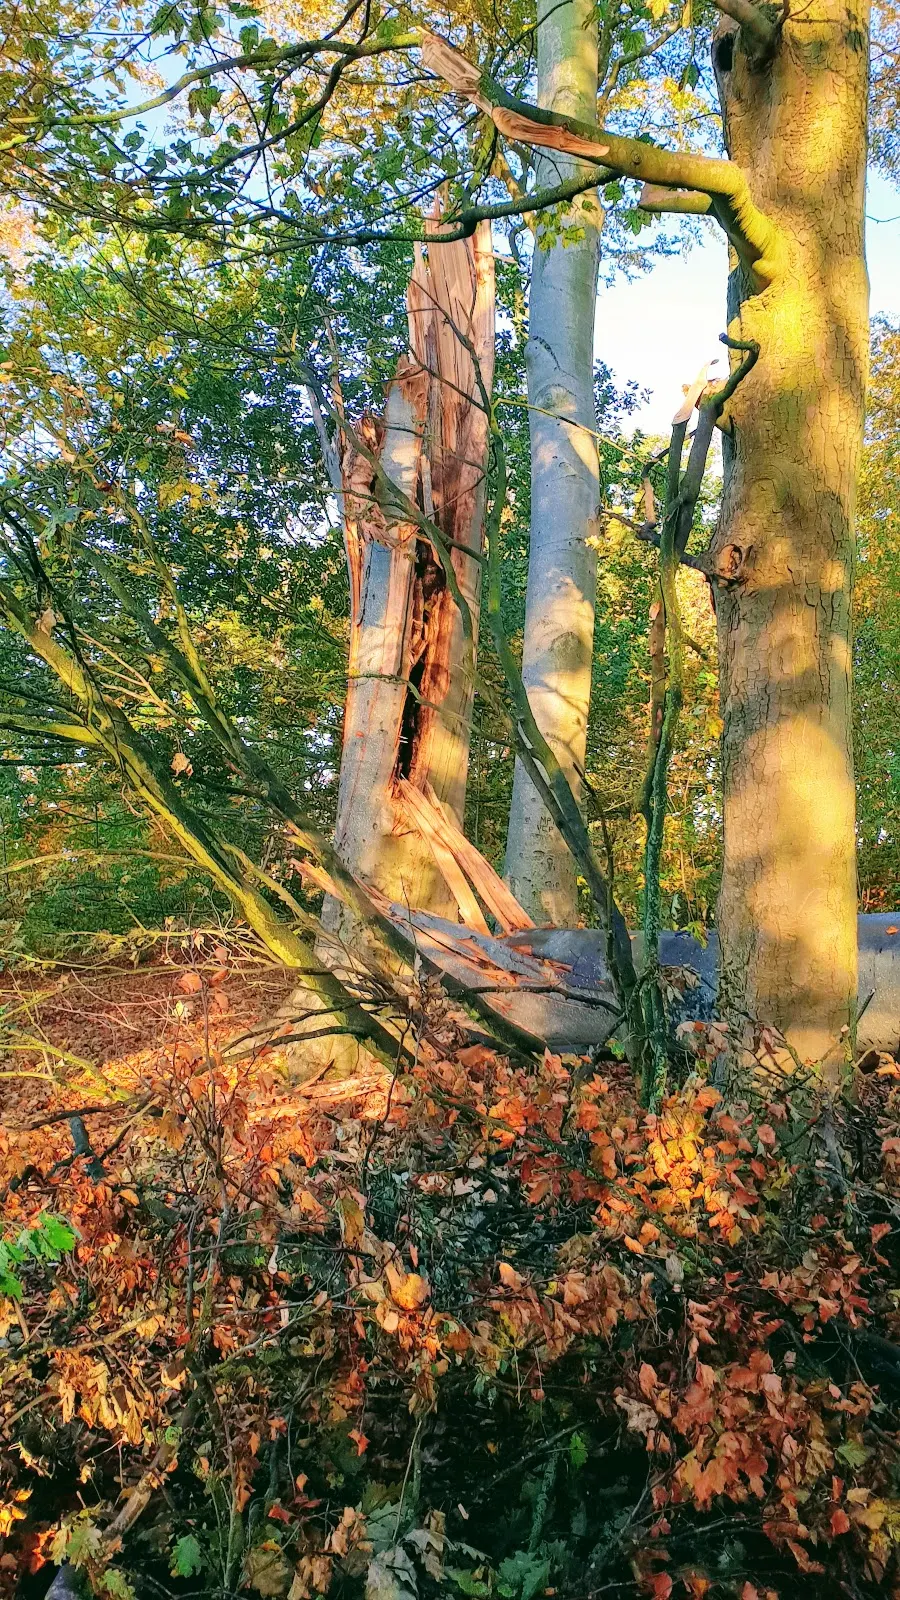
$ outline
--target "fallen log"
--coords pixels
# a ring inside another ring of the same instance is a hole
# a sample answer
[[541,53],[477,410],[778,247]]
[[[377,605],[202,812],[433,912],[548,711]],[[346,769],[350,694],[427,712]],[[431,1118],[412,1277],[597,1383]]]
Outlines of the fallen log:
[[[380,913],[392,922],[428,969],[451,981],[448,985],[482,1012],[488,1022],[492,1016],[506,1024],[521,1045],[540,1048],[547,1041],[543,1030],[548,1014],[544,1003],[547,997],[559,998],[567,1007],[563,1024],[583,1045],[609,1039],[621,1018],[612,982],[604,976],[595,984],[587,980],[570,985],[570,962],[516,947],[515,941],[540,932],[531,928],[503,939],[482,930],[483,919],[473,928],[426,911],[391,902],[370,885],[366,889]],[[327,952],[330,966],[350,985],[363,973],[353,949],[333,941]],[[344,892],[321,867],[305,861],[297,864],[305,883],[337,897]]]
[[[583,987],[593,991],[610,981],[605,959],[605,934],[597,929],[539,929],[511,935],[505,942],[520,951],[567,964],[566,995],[543,995],[529,1005],[530,1024],[552,1048],[604,1041],[583,1037],[581,1015],[567,1010],[570,995]],[[858,917],[859,960],[857,1049],[898,1053],[900,1049],[900,915],[865,914]],[[719,958],[718,936],[712,929],[704,946],[686,932],[662,932],[658,951],[663,968],[685,969],[697,977],[697,984],[669,1003],[669,1018],[674,1027],[687,1020],[708,1020],[716,1014]],[[634,938],[636,960],[640,962],[640,938]],[[508,1008],[511,1022],[515,1020],[515,1006]]]
[[[415,796],[409,814],[440,860],[449,853],[453,857],[454,877],[467,879],[469,901],[478,897],[502,930],[501,938],[492,938],[476,899],[474,916],[468,916],[466,895],[454,893],[466,929],[433,917],[422,922],[423,913],[413,913],[420,952],[448,976],[464,984],[481,978],[480,997],[509,1024],[542,1040],[553,1049],[576,1049],[604,1044],[614,1030],[615,995],[605,957],[606,935],[601,929],[536,928],[492,868],[446,814],[432,790]],[[865,914],[858,917],[859,968],[857,1046],[860,1051],[876,1050],[896,1054],[900,1048],[900,914]],[[673,1030],[682,1021],[709,1020],[716,1016],[719,962],[718,935],[711,929],[704,945],[684,931],[660,933],[659,963],[674,975],[667,999],[667,1014]],[[501,970],[505,961],[498,945],[555,966],[558,979],[550,985],[524,981],[521,976],[498,984],[484,978],[484,969]],[[632,938],[637,970],[643,965],[642,937]],[[472,970],[471,948],[478,929],[479,971]],[[693,985],[679,985],[676,973],[694,974]],[[461,943],[469,942],[470,956],[464,959]]]
[[[404,781],[397,788],[408,817],[430,847],[460,910],[461,921],[452,921],[427,911],[392,902],[369,884],[367,894],[431,969],[444,977],[485,1015],[498,1017],[523,1042],[576,1052],[608,1042],[623,1019],[606,960],[606,933],[599,929],[536,928],[495,871],[449,816],[430,786],[418,791]],[[900,1054],[900,915],[868,914],[858,917],[859,968],[857,1050]],[[713,1019],[717,1014],[719,936],[711,929],[704,945],[684,931],[660,933],[659,958],[666,984],[666,1011],[673,1032],[681,1022]],[[335,896],[341,892],[319,867],[297,863],[307,883]],[[329,964],[353,972],[355,953],[347,947],[332,952]],[[642,935],[632,935],[636,968],[643,966]],[[502,932],[492,935],[486,916],[492,917]]]
[[612,1036],[622,1016],[607,970],[574,980],[571,961],[555,951],[526,948],[524,940],[549,930],[536,929],[503,938],[483,934],[424,911],[412,910],[393,904],[387,913],[399,928],[408,934],[423,960],[458,987],[463,996],[476,1000],[519,1034],[530,1038],[535,1044],[571,1050],[604,1043]]

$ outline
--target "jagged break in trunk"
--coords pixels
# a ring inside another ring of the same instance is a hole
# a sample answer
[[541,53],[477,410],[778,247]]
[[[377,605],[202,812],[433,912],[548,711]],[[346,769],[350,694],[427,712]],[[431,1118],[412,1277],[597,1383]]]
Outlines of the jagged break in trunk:
[[[460,823],[464,810],[474,688],[474,649],[465,640],[462,617],[437,556],[413,524],[398,522],[381,491],[370,458],[348,441],[343,451],[344,521],[351,589],[351,640],[336,842],[345,865],[394,901],[452,916],[457,909],[430,849],[406,814],[400,788],[403,779],[422,791],[428,783]],[[411,357],[402,362],[388,392],[384,421],[364,423],[363,436],[391,481],[438,525],[451,550],[453,570],[476,627],[480,603],[482,534],[488,419],[480,402],[475,360],[487,392],[491,389],[494,355],[494,270],[489,226],[481,225],[473,238],[418,251],[408,296]],[[357,933],[351,913],[332,901],[325,907],[325,926],[348,945]]]
[[855,802],[850,723],[851,623],[856,475],[862,438],[868,339],[868,304],[863,242],[865,180],[868,7],[839,0],[813,0],[786,21],[769,62],[754,62],[752,44],[726,20],[714,47],[729,153],[746,173],[754,201],[781,232],[779,271],[763,293],[755,293],[739,274],[732,282],[740,303],[729,331],[760,343],[760,362],[736,394],[723,509],[715,543],[717,568],[731,577],[718,583],[724,787],[725,860],[719,915],[726,992],[739,1008],[782,1028],[801,1056],[822,1060],[852,1016],[857,994]]

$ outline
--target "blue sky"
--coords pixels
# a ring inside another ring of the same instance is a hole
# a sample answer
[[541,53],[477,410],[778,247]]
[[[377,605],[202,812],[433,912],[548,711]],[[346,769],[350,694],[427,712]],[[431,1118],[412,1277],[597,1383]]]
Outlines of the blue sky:
[[[693,378],[705,361],[723,353],[717,337],[724,330],[727,252],[721,233],[711,224],[704,228],[705,239],[686,255],[660,261],[652,271],[630,283],[622,281],[600,291],[596,324],[596,355],[610,366],[620,383],[632,378],[651,391],[651,399],[634,414],[633,422],[646,432],[666,434],[681,397],[681,387]],[[900,317],[900,190],[880,176],[871,174],[867,202],[867,253],[870,277],[872,313]]]

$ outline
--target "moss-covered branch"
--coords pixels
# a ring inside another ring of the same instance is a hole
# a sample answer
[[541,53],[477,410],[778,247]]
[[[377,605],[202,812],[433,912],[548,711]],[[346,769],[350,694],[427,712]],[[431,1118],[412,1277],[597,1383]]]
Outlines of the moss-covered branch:
[[758,288],[774,280],[780,267],[781,241],[778,228],[754,205],[744,171],[733,162],[689,152],[670,151],[638,139],[614,134],[599,126],[541,108],[514,97],[442,39],[430,33],[423,38],[422,58],[428,68],[481,110],[506,137],[528,145],[554,149],[626,177],[673,190],[698,191],[710,198],[710,209],[722,225]]

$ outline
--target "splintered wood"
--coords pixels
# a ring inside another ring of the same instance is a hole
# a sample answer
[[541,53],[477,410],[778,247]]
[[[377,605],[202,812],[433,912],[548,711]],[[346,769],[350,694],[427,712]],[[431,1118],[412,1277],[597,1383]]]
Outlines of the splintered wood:
[[[364,886],[374,909],[400,932],[427,966],[450,981],[450,990],[482,1005],[531,1044],[566,1042],[569,1049],[604,1041],[614,1029],[618,1008],[609,983],[589,988],[573,981],[570,961],[552,959],[529,946],[528,933],[533,933],[538,948],[543,937],[490,864],[450,820],[431,789],[421,792],[404,779],[399,786],[402,801],[445,875],[463,920],[461,924],[425,910],[394,902],[370,884]],[[357,944],[334,942],[326,953],[330,964],[349,985],[366,979]],[[306,861],[294,863],[307,885],[339,898],[343,893],[322,867]],[[485,913],[495,918],[501,934],[492,934]]]
[[[534,923],[492,866],[448,816],[432,786],[428,783],[421,792],[406,780],[400,780],[399,789],[409,815],[429,844],[457,901],[462,922],[476,931],[490,933],[472,889],[496,919],[504,935],[533,927]],[[443,863],[452,863],[452,873]],[[461,881],[462,892],[456,891]]]
[[[393,899],[452,913],[458,889],[469,913],[475,909],[457,875],[454,886],[452,858],[436,859],[435,842],[414,825],[400,787],[407,782],[423,794],[428,785],[458,823],[464,806],[474,684],[474,649],[480,603],[483,504],[489,428],[486,405],[493,379],[495,306],[493,258],[489,225],[483,224],[471,239],[418,246],[408,291],[409,348],[388,388],[383,418],[366,418],[355,430],[345,425],[341,445],[341,492],[351,600],[349,671],[335,845],[350,869]],[[413,506],[439,529],[454,579],[452,583]],[[349,914],[332,905],[324,918],[330,927],[349,930]],[[457,587],[471,622],[471,639],[452,590]],[[440,226],[439,207],[427,226],[432,235]]]

